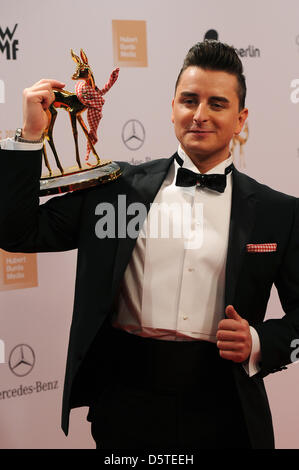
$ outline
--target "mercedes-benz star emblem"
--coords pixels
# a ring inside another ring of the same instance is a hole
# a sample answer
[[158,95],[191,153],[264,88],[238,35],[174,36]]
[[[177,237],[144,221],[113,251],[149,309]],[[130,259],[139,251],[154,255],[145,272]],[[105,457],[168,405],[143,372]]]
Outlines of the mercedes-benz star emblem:
[[13,348],[10,354],[9,358],[9,362],[8,362],[10,370],[17,376],[21,377],[25,376],[29,374],[33,368],[35,363],[35,355],[33,349],[29,346],[25,344],[19,344]]
[[124,124],[122,132],[122,139],[127,148],[131,150],[138,150],[143,144],[145,140],[145,130],[141,122],[135,119],[131,119]]

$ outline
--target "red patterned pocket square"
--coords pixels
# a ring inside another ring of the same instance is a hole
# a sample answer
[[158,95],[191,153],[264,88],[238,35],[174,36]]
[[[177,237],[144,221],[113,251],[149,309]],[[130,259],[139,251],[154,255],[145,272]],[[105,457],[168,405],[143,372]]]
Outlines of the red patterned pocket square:
[[263,252],[275,252],[277,249],[277,243],[261,243],[259,244],[247,244],[246,247],[246,251],[249,252],[254,252],[258,253]]

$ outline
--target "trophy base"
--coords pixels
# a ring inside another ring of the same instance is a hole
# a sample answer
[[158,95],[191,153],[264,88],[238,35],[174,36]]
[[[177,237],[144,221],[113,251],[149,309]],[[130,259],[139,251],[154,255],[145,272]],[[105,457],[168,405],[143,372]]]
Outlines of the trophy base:
[[50,176],[43,175],[40,180],[40,190],[39,195],[44,196],[69,192],[77,190],[84,189],[115,180],[120,176],[121,172],[120,167],[115,162],[102,160],[99,164],[92,166],[83,165],[85,166],[83,168],[73,167],[64,170],[64,174],[57,172]]

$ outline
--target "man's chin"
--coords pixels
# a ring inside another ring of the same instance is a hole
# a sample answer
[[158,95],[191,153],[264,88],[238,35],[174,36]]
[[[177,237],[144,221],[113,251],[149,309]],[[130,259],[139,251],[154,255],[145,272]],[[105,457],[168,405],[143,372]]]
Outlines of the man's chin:
[[213,151],[210,149],[204,149],[196,147],[192,147],[190,146],[186,147],[182,146],[183,149],[186,154],[191,158],[195,158],[199,160],[205,160],[211,158],[215,153],[215,151]]

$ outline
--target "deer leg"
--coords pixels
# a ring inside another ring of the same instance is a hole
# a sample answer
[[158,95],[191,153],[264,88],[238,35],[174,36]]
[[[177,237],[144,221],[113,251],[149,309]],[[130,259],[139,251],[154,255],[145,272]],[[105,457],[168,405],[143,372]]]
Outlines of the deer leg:
[[45,164],[49,172],[49,177],[53,176],[52,175],[52,171],[47,157],[46,147],[44,142],[42,152],[44,159]]
[[54,125],[57,115],[57,110],[52,106],[50,106],[49,109],[51,113],[51,119],[49,127],[47,133],[46,137],[48,141],[53,153],[55,158],[56,164],[62,174],[64,174],[64,171],[57,154],[53,139],[53,129]]
[[74,138],[76,153],[76,160],[79,168],[81,169],[82,167],[80,160],[78,142],[78,134],[76,120],[76,115],[75,113],[70,111],[69,114],[71,121],[72,129]]
[[[44,160],[44,162],[49,172],[49,177],[53,176],[52,175],[52,172],[47,156],[45,141],[43,143],[42,153]],[[49,110],[50,109],[46,110],[46,111],[48,118],[48,122],[50,123],[52,118]],[[44,134],[45,138],[47,137],[48,129],[46,129]]]
[[86,137],[90,145],[91,149],[97,160],[97,163],[100,163],[100,159],[96,151],[90,138],[88,130],[81,115],[79,113],[77,116],[78,121],[81,126]]

